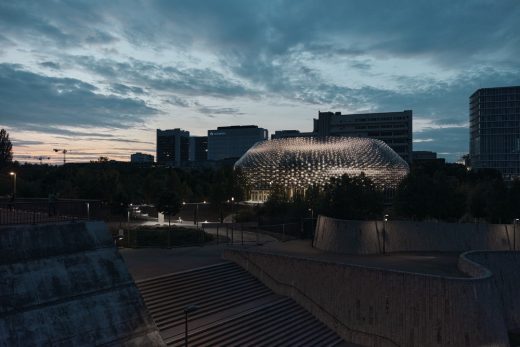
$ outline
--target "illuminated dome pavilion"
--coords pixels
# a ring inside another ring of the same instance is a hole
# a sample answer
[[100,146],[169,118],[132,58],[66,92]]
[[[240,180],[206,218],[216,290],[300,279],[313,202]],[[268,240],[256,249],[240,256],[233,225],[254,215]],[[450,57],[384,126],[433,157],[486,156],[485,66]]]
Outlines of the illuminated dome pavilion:
[[371,178],[377,187],[384,191],[392,191],[409,171],[409,165],[383,141],[368,138],[348,137],[296,137],[292,138],[275,139],[259,142],[249,149],[235,164],[235,168],[240,168],[243,174],[249,189],[249,201],[265,201],[269,195],[272,187],[285,187],[291,195],[297,191],[303,191],[311,185],[323,186],[329,182],[331,177],[339,177],[345,174],[352,176],[362,173]]

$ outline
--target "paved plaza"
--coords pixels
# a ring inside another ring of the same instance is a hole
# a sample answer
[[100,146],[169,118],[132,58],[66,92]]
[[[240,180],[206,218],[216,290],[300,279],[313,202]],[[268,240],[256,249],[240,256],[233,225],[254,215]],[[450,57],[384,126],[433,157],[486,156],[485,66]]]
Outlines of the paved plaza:
[[[279,241],[269,236],[243,230],[243,245],[240,231],[235,231],[234,244],[228,243],[212,244],[194,247],[183,247],[168,249],[147,248],[139,249],[121,248],[120,252],[127,264],[135,280],[139,280],[171,273],[224,262],[220,256],[225,248],[243,248],[322,260],[393,270],[420,273],[443,276],[466,277],[466,275],[458,270],[457,265],[459,253],[422,252],[396,253],[381,255],[350,255],[327,253],[313,248],[310,240],[296,240],[284,242]],[[210,233],[216,233],[216,229],[211,228],[205,230]]]

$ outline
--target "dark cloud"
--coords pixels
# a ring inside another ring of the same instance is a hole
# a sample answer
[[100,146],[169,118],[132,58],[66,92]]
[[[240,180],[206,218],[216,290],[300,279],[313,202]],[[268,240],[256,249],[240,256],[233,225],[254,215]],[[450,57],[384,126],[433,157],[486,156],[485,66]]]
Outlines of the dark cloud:
[[390,3],[383,0],[361,2],[357,1],[330,0],[325,3],[317,0],[304,0],[297,3],[287,0],[277,0],[250,2],[239,0],[205,1],[160,0],[152,1],[110,1],[93,0],[88,2],[68,1],[49,2],[31,1],[5,1],[0,4],[0,31],[6,36],[41,44],[50,41],[60,46],[80,46],[84,44],[109,44],[123,38],[139,46],[169,47],[173,46],[188,49],[195,44],[201,44],[223,58],[239,56],[254,60],[270,59],[300,51],[319,56],[323,54],[346,55],[374,54],[378,55],[431,57],[436,63],[449,67],[481,59],[492,59],[503,62],[520,54],[520,3],[515,0],[492,1],[484,0],[454,2],[450,0],[431,1],[423,0],[403,0]]
[[198,111],[203,114],[210,116],[219,115],[244,115],[238,108],[220,107],[206,106],[202,106],[198,108]]
[[163,100],[167,103],[175,106],[187,108],[188,107],[193,106],[194,103],[189,101],[189,100],[173,95],[168,98],[169,99]]
[[14,40],[28,41],[38,46],[45,46],[50,44],[61,47],[69,47],[80,46],[84,44],[108,44],[112,43],[117,39],[107,30],[100,29],[107,24],[107,17],[103,12],[100,1],[85,2],[69,1],[56,1],[44,3],[37,1],[2,1],[0,5],[0,31]]
[[352,67],[357,69],[367,71],[371,69],[372,68],[372,64],[367,60],[353,60],[350,64]]
[[127,62],[119,62],[108,59],[97,59],[93,57],[85,56],[74,56],[67,59],[76,65],[98,74],[106,78],[119,80],[120,79],[129,81],[135,84],[159,91],[164,91],[186,95],[195,96],[201,95],[219,97],[232,97],[249,95],[251,92],[239,82],[216,71],[207,68],[203,69],[189,68],[182,69],[172,66],[167,66],[144,61],[139,61],[134,59]]
[[55,70],[60,70],[60,64],[55,62],[47,61],[39,63],[40,67],[41,66]]
[[19,140],[13,139],[11,140],[14,147],[24,147],[28,146],[45,144],[46,143],[42,141],[30,140]]
[[115,83],[111,85],[110,90],[115,93],[123,95],[132,94],[144,94],[146,93],[143,88],[142,88],[135,86],[130,86],[119,83]]
[[76,79],[49,77],[22,70],[17,66],[6,64],[0,64],[0,123],[9,122],[9,126],[23,126],[26,130],[31,127],[43,130],[67,132],[58,128],[63,126],[82,127],[96,127],[125,128],[133,124],[141,123],[144,119],[158,111],[148,106],[141,100],[104,95],[96,93],[96,87]]
[[[41,66],[67,76],[67,71],[80,69],[102,80],[100,88],[77,79],[42,76],[13,65],[0,66],[0,123],[72,136],[74,126],[120,128],[139,125],[146,117],[158,112],[140,100],[128,97],[157,96],[157,100],[180,107],[192,108],[209,117],[226,114],[243,115],[233,104],[233,98],[243,97],[265,102],[280,100],[321,109],[357,112],[413,110],[416,117],[432,120],[436,126],[462,125],[468,123],[468,96],[478,88],[519,84],[520,77],[520,2],[513,0],[438,1],[416,0],[385,1],[305,0],[295,2],[287,0],[247,1],[237,0],[203,1],[166,0],[134,1],[20,1],[0,2],[0,54],[10,47],[23,45],[45,53],[37,58]],[[435,71],[444,70],[444,78],[430,77],[417,67],[400,66],[389,68],[381,82],[369,85],[360,78],[356,84],[333,82],[324,77],[319,67],[339,60],[338,66],[326,66],[348,81],[349,72],[372,74],[394,58],[403,58]],[[183,64],[160,55],[172,49],[187,56],[192,48],[216,61],[209,66]],[[123,41],[128,42],[133,49],[153,52],[163,58],[160,63],[142,60],[123,56],[124,48],[116,45]],[[443,135],[460,130],[432,129],[429,135],[433,141],[417,143],[426,146],[435,145]],[[198,97],[215,97],[228,104],[214,108],[201,105],[196,101]],[[453,153],[462,142],[443,140],[444,152]],[[105,88],[122,97],[100,94]],[[71,56],[88,50],[92,52],[91,56]]]
[[145,141],[135,140],[120,138],[114,138],[96,137],[85,137],[87,138],[82,138],[82,140],[97,141],[101,140],[102,141],[108,141],[124,143],[131,143],[146,144],[155,145],[155,143],[153,142]]

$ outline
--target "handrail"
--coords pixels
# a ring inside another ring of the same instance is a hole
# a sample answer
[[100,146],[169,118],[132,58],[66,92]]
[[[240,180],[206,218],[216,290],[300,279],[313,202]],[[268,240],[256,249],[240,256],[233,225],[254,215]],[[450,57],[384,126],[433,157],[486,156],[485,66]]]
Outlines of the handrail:
[[250,264],[253,264],[261,273],[266,275],[269,279],[273,281],[279,285],[287,287],[297,292],[306,299],[316,306],[323,312],[325,313],[337,323],[338,323],[346,329],[350,331],[368,335],[376,337],[384,340],[392,344],[397,347],[400,345],[398,344],[390,338],[373,333],[369,333],[358,329],[351,328],[346,325],[339,319],[333,314],[328,311],[321,305],[314,300],[297,287],[291,284],[286,283],[279,280],[275,278],[263,269],[251,259],[245,256],[242,252],[234,250],[226,250],[229,252],[233,252],[241,257]]

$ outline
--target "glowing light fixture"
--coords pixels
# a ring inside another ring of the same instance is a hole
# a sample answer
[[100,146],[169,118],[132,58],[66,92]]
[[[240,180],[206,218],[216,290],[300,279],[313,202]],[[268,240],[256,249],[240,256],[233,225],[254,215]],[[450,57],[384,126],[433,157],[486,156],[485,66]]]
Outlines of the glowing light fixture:
[[257,143],[244,154],[235,164],[235,168],[240,168],[251,191],[258,194],[250,200],[266,200],[269,191],[275,187],[281,187],[291,190],[303,190],[312,185],[323,186],[328,183],[332,177],[340,177],[345,174],[352,176],[363,172],[367,177],[371,178],[376,186],[382,190],[391,190],[396,188],[399,183],[409,171],[409,166],[401,157],[382,141],[368,138],[346,137],[326,137],[322,138],[302,137],[295,138],[275,139]]

